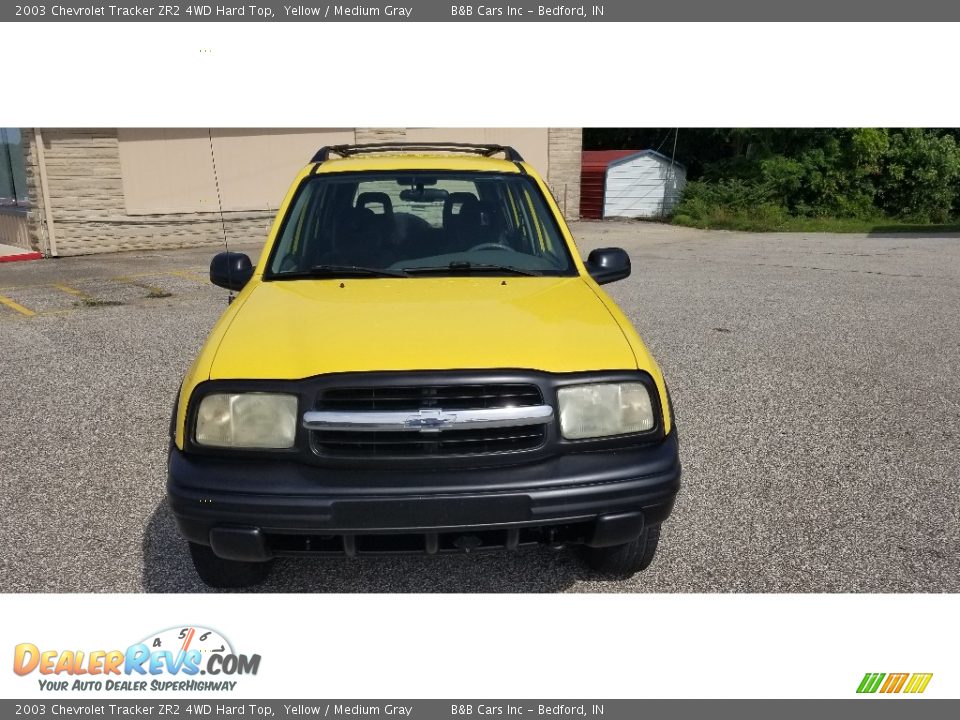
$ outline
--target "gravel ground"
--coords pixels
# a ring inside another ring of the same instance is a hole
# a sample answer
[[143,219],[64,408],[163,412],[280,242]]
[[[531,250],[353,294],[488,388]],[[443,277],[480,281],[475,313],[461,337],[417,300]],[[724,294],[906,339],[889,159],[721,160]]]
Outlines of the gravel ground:
[[[575,553],[533,549],[510,554],[278,562],[265,591],[876,592],[960,592],[960,377],[960,236],[738,234],[618,222],[574,224],[582,251],[605,245],[623,245],[633,257],[634,276],[608,287],[660,361],[672,390],[681,436],[685,483],[652,568],[630,581],[605,581],[593,576]],[[211,249],[92,257],[0,265],[0,294],[39,314],[28,317],[0,304],[0,506],[7,521],[0,525],[0,590],[10,592],[203,591],[164,503],[166,429],[174,390],[225,303],[225,293],[202,282]],[[52,287],[64,283],[80,295]]]

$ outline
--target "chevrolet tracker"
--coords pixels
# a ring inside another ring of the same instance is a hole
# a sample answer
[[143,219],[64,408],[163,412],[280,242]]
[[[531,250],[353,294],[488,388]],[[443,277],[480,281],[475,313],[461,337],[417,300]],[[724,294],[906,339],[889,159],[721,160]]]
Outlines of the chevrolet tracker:
[[211,282],[239,293],[217,323],[181,386],[171,424],[167,498],[201,579],[211,586],[244,586],[262,581],[278,556],[414,552],[437,554],[544,544],[551,546],[581,545],[590,566],[600,573],[627,577],[649,566],[681,482],[677,432],[662,372],[625,316],[599,286],[630,275],[630,257],[618,248],[596,249],[583,262],[560,211],[544,181],[513,149],[497,145],[380,145],[323,147],[293,182],[255,267],[244,253],[220,252],[210,264]]

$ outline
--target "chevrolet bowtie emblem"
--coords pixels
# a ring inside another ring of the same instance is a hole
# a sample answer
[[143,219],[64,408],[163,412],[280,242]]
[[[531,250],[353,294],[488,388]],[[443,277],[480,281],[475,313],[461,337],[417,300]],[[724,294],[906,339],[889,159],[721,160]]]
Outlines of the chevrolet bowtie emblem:
[[410,428],[417,428],[422,432],[439,431],[445,426],[450,424],[456,421],[456,415],[452,413],[447,413],[440,409],[421,409],[418,413],[418,417],[410,418],[405,421],[405,425]]

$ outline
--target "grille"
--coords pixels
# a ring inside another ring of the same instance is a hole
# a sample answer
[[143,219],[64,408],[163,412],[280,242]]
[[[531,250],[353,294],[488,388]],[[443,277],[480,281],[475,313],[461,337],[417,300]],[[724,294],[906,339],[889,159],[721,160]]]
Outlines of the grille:
[[500,384],[496,385],[460,385],[340,388],[327,390],[321,394],[317,410],[367,411],[412,410],[434,408],[453,410],[532,406],[542,403],[542,396],[538,387],[524,384]]
[[[435,432],[375,432],[319,430],[311,432],[314,450],[324,457],[343,458],[428,457],[497,454],[532,450],[544,445],[547,434],[546,425],[527,425],[515,427],[478,429],[454,429]],[[317,409],[344,411],[402,411],[437,408],[449,411],[493,408],[535,406],[542,404],[542,394],[537,386],[518,384],[497,384],[493,385],[440,385],[384,387],[337,388],[324,391],[318,400]]]
[[331,457],[406,457],[489,454],[520,451],[534,449],[542,445],[546,436],[545,426],[541,425],[482,430],[450,430],[431,433],[403,432],[370,432],[314,431],[314,445],[320,454]]
[[270,548],[276,555],[291,556],[311,554],[318,555],[414,554],[418,553],[441,554],[472,552],[484,550],[512,550],[521,547],[544,544],[555,546],[566,544],[580,544],[590,537],[594,528],[594,520],[551,525],[485,530],[452,531],[433,533],[399,533],[344,535],[300,535],[276,533],[267,533],[266,538]]

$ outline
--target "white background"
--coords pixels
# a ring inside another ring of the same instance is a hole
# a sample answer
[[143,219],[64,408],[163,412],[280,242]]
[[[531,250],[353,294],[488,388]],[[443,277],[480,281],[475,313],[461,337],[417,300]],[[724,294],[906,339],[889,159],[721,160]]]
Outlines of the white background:
[[[262,655],[258,676],[241,680],[233,697],[298,698],[631,698],[654,697],[735,698],[852,698],[865,672],[934,672],[924,697],[959,697],[957,596],[938,595],[593,595],[374,595],[67,596],[5,597],[0,647],[11,663],[15,644],[29,641],[43,650],[121,650],[154,632],[173,626],[199,624],[222,632],[237,653]],[[0,669],[0,691],[7,697],[40,696],[37,672],[22,678]]]
[[[0,42],[1,66],[18,69],[18,81],[4,91],[0,119],[3,126],[309,126],[873,126],[960,126],[957,28],[951,25],[577,24],[176,24],[7,24]],[[240,652],[263,655],[261,674],[241,683],[239,695],[317,697],[851,697],[865,672],[934,672],[926,697],[959,697],[957,596],[746,596],[742,595],[478,596],[4,596],[0,648],[10,662],[15,643],[32,642],[46,649],[119,649],[155,630],[182,624],[207,625],[223,632]],[[0,669],[0,695],[19,698],[36,694],[36,675],[24,680]],[[664,58],[659,77],[641,75],[638,54]]]
[[[3,29],[0,56],[18,81],[4,93],[0,114],[12,126],[226,126],[230,127],[481,126],[887,126],[960,124],[957,24],[579,23],[364,23],[286,23],[77,23],[9,24]],[[662,58],[660,75],[649,76],[650,58]]]

